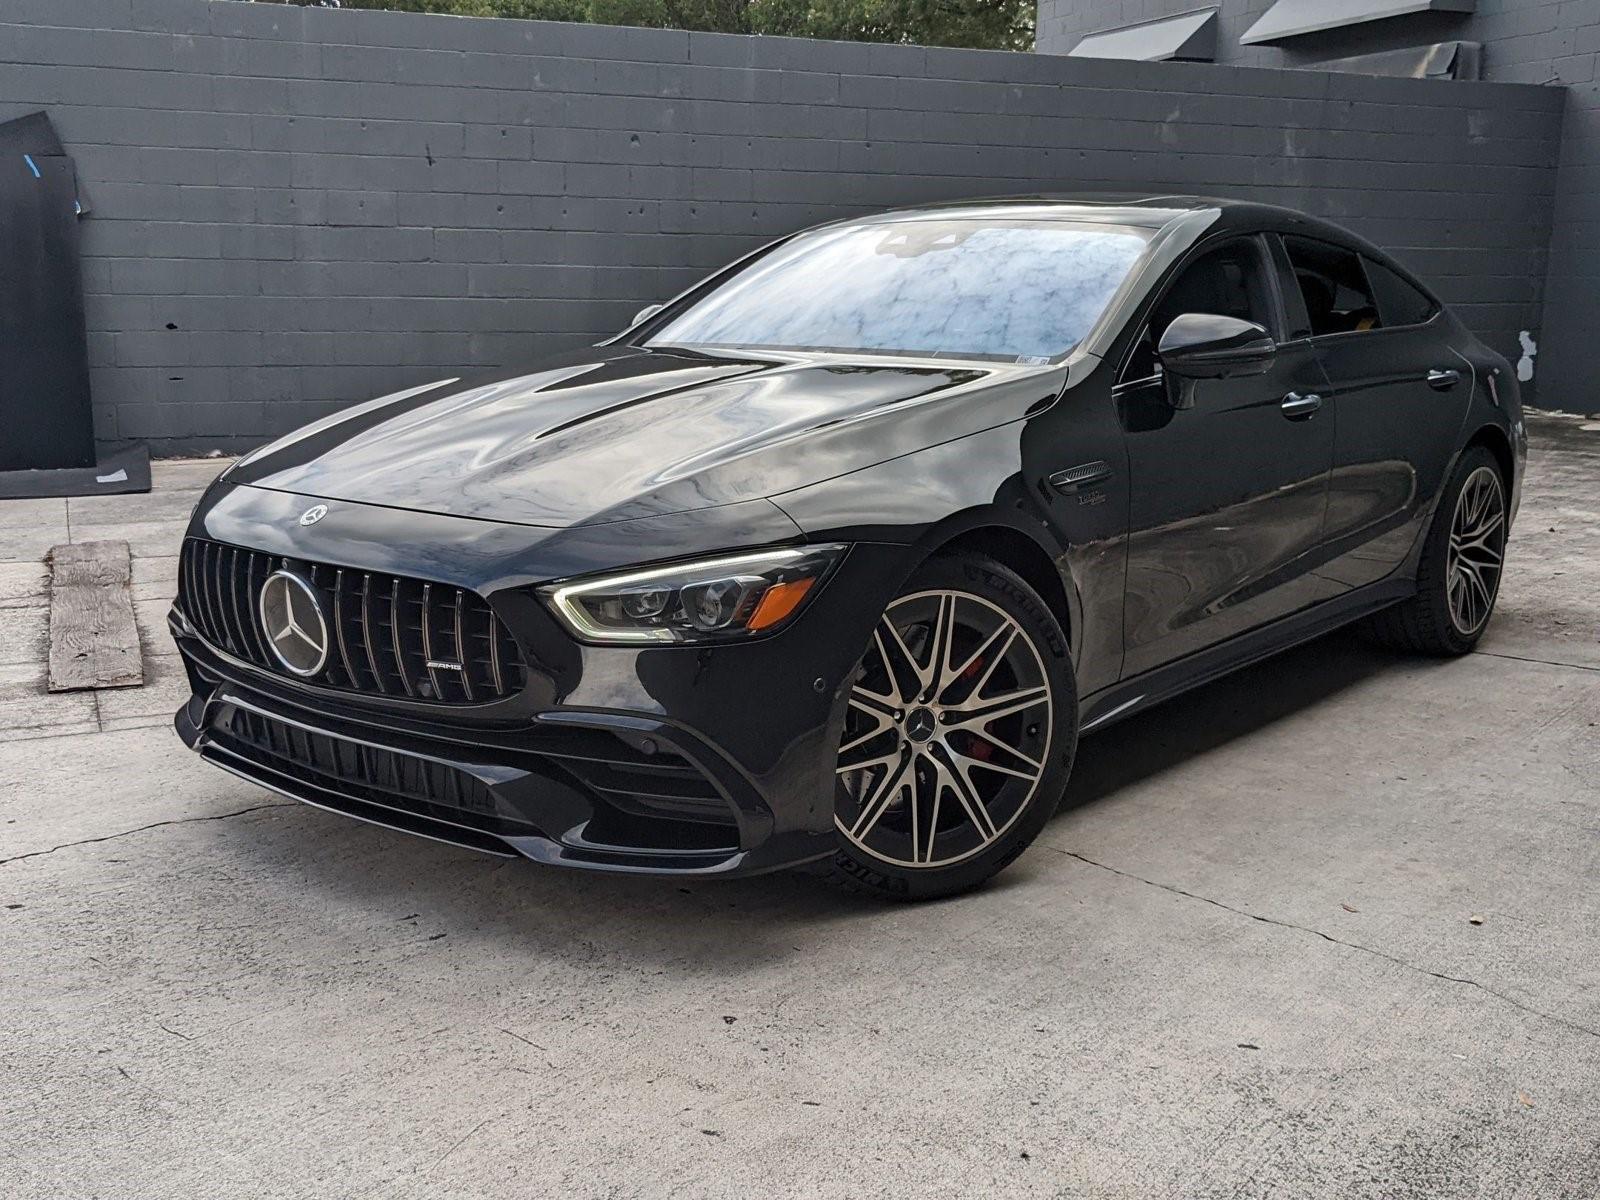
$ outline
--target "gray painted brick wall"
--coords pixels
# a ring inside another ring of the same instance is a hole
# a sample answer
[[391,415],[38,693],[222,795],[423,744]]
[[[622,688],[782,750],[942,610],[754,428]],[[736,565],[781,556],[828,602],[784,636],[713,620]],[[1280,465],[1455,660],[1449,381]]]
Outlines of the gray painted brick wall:
[[[1539,350],[1534,375],[1544,403],[1574,411],[1600,413],[1600,390],[1592,381],[1590,342],[1600,323],[1600,0],[1478,0],[1473,13],[1429,12],[1347,27],[1264,46],[1240,46],[1238,39],[1274,0],[1210,0],[1219,10],[1219,64],[1304,68],[1329,59],[1449,40],[1468,40],[1483,43],[1483,77],[1490,81],[1545,85],[1566,93],[1566,112],[1542,315],[1528,327]],[[1065,55],[1086,33],[1202,7],[1196,0],[1039,0],[1038,50]]]
[[907,202],[990,194],[1119,187],[1240,195],[1309,209],[1341,221],[1400,253],[1505,352],[1535,318],[1554,199],[1562,97],[1550,89],[1159,64],[1117,64],[1028,55],[290,7],[219,0],[8,0],[0,9],[0,119],[47,109],[76,161],[95,210],[82,227],[92,370],[98,428],[107,439],[146,439],[158,452],[246,446],[357,399],[466,369],[506,365],[611,333],[633,313],[771,237],[820,220]]

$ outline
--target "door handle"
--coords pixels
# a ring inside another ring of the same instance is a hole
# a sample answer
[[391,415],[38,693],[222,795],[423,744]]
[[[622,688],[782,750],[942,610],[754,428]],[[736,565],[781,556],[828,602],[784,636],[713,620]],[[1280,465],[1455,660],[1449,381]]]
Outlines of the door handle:
[[1322,398],[1318,395],[1309,393],[1305,394],[1290,392],[1283,399],[1280,405],[1281,412],[1288,420],[1306,420],[1322,406]]
[[1461,376],[1459,371],[1454,369],[1434,369],[1429,371],[1425,380],[1432,389],[1441,391],[1450,389],[1459,383]]
[[1097,460],[1072,467],[1052,474],[1048,479],[1049,484],[1057,491],[1063,494],[1073,494],[1086,487],[1101,482],[1111,477],[1113,470],[1108,462]]

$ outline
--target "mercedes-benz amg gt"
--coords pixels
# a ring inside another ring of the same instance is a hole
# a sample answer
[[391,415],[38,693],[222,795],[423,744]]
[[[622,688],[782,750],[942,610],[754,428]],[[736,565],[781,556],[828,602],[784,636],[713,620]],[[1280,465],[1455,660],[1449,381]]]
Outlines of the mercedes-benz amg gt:
[[238,460],[202,498],[183,545],[181,589],[170,621],[194,691],[175,719],[182,739],[216,765],[311,805],[487,852],[600,870],[725,876],[821,861],[847,883],[895,898],[942,896],[975,886],[1020,855],[1059,804],[1078,738],[1222,673],[1351,621],[1412,652],[1464,654],[1490,621],[1526,455],[1517,384],[1507,365],[1390,255],[1331,224],[1272,206],[1165,197],[975,201],[844,220],[776,241],[639,318],[611,341],[496,378],[438,380],[341,411]]

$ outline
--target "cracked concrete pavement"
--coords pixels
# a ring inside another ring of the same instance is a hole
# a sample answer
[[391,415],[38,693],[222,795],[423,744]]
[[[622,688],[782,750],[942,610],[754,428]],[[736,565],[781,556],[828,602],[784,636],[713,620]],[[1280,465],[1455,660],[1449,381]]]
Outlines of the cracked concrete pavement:
[[[159,464],[152,496],[0,503],[0,1194],[7,1197],[1000,1196],[1588,1197],[1600,1191],[1600,429],[1538,416],[1530,477],[1496,620],[1479,654],[1448,663],[1392,657],[1335,634],[1087,739],[1061,815],[1000,883],[959,901],[906,909],[863,904],[801,874],[714,885],[586,876],[487,859],[291,804],[198,763],[167,727],[183,687],[163,626],[184,515],[216,462]],[[133,544],[136,605],[151,683],[126,693],[43,694],[43,554],[53,542],[102,537]]]

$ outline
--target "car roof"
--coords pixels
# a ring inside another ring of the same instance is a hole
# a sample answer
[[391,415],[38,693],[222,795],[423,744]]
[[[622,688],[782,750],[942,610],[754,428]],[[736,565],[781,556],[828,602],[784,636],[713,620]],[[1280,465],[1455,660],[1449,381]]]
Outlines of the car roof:
[[1367,256],[1394,271],[1430,296],[1434,294],[1390,254],[1341,226],[1290,208],[1252,201],[1187,194],[1143,192],[1078,192],[985,197],[937,202],[835,218],[782,237],[740,259],[695,288],[705,287],[777,246],[810,233],[843,226],[888,225],[926,220],[993,219],[1046,220],[1137,228],[1148,231],[1150,247],[1068,359],[1103,358],[1132,313],[1160,280],[1191,248],[1220,234],[1291,233],[1329,241]]
[[1202,236],[1217,233],[1262,231],[1299,234],[1332,241],[1369,256],[1417,284],[1414,274],[1383,249],[1340,225],[1291,208],[1253,201],[1188,194],[1128,192],[1081,192],[1073,193],[1020,195],[958,200],[905,207],[828,222],[818,228],[848,224],[894,223],[928,219],[992,219],[1001,214],[1015,218],[1113,224],[1173,235],[1178,245],[1192,244]]
[[1326,221],[1295,210],[1259,202],[1189,194],[1122,192],[1084,192],[1074,193],[1021,195],[959,200],[904,207],[835,221],[828,224],[888,223],[929,219],[977,219],[1005,214],[1020,217],[1113,223],[1156,230],[1197,214],[1210,213],[1209,227],[1219,229],[1261,229],[1321,233],[1366,248],[1364,239]]
[[1108,221],[1156,229],[1192,212],[1229,206],[1234,202],[1192,196],[1089,193],[1065,195],[1021,195],[951,201],[899,208],[832,223],[892,223],[925,219],[969,219],[992,218],[1003,214],[1045,219]]
[[1291,233],[1326,240],[1364,254],[1395,271],[1431,296],[1431,292],[1389,254],[1349,230],[1296,210],[1258,202],[1187,194],[1099,192],[1005,196],[927,204],[837,220],[824,226],[909,223],[920,220],[991,219],[998,217],[1112,225],[1149,230],[1151,247],[1141,267],[1127,280],[1077,349],[1101,358],[1138,303],[1166,271],[1197,243],[1218,234],[1266,232]]

